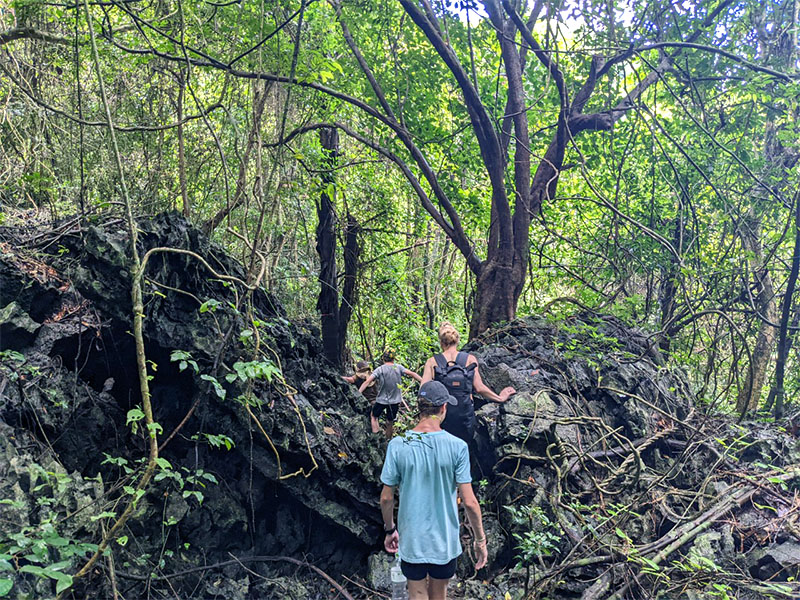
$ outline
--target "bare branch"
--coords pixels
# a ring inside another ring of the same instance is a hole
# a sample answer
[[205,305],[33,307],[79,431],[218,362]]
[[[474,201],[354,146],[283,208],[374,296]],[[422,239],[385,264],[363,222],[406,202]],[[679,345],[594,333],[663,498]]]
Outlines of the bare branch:
[[800,74],[789,74],[778,71],[756,64],[737,55],[717,47],[689,42],[661,42],[643,46],[636,49],[637,53],[645,52],[651,50],[665,48],[692,49],[717,54],[733,61],[753,71],[763,73],[779,79],[785,82],[791,82],[800,79]]
[[64,45],[72,45],[74,40],[39,30],[29,27],[24,27],[20,28],[14,28],[0,33],[0,47],[13,41],[21,39],[34,39]]
[[548,70],[552,76],[559,93],[562,110],[566,110],[569,103],[564,77],[557,64],[550,56],[547,52],[545,52],[523,20],[508,0],[502,0],[503,7],[514,23],[525,41],[532,50],[539,60]]

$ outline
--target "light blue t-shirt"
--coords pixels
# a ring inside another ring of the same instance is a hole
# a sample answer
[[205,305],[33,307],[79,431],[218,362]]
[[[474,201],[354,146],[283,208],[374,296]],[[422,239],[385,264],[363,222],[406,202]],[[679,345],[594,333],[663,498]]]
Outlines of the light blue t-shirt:
[[457,483],[471,483],[469,453],[467,443],[445,431],[429,432],[408,431],[404,435],[393,438],[389,444],[380,479],[386,485],[399,487],[398,529],[399,533],[399,554],[401,559],[410,563],[446,564],[461,554],[462,550],[459,537],[459,524],[457,504]]

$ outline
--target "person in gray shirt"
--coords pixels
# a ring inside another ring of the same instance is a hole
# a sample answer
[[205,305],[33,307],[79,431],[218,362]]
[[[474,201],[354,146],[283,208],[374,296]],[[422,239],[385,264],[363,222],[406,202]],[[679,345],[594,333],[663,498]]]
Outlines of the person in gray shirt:
[[386,422],[384,428],[386,438],[391,439],[393,432],[393,426],[400,403],[403,402],[402,393],[399,386],[403,375],[414,378],[420,383],[422,379],[420,375],[394,362],[396,357],[393,349],[386,349],[383,354],[384,364],[373,371],[359,389],[362,394],[373,381],[377,382],[378,390],[377,397],[370,413],[372,430],[374,434],[380,432],[379,417],[386,412]]

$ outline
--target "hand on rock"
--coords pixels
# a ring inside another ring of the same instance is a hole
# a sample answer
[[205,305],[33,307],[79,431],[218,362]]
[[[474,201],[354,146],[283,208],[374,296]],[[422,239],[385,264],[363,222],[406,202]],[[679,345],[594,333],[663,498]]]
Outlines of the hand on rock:
[[508,400],[508,398],[515,394],[516,394],[516,390],[510,386],[503,389],[499,394],[500,402],[504,402]]

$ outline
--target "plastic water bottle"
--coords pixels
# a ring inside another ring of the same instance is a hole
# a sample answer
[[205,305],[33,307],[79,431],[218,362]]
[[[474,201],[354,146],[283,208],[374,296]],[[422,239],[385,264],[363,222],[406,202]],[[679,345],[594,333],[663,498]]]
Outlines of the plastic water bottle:
[[392,600],[408,600],[409,596],[408,597],[407,581],[401,569],[399,555],[390,570],[392,597],[391,595]]

